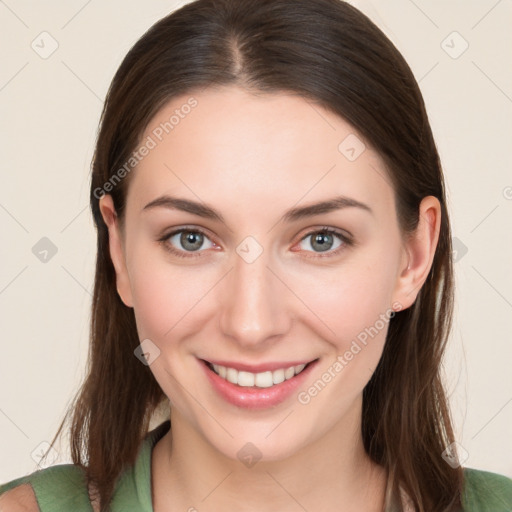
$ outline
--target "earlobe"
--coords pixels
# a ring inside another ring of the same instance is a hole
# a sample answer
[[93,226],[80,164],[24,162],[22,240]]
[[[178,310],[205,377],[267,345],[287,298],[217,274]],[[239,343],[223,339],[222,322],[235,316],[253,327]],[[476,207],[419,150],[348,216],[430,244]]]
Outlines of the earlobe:
[[109,251],[116,274],[116,281],[118,294],[125,305],[129,307],[133,307],[133,302],[130,284],[123,247],[123,239],[117,215],[111,195],[105,194],[99,200],[99,208],[104,221],[107,226],[109,234]]
[[410,234],[408,238],[404,243],[404,253],[394,296],[394,300],[400,303],[403,310],[409,307],[414,303],[421,288],[426,280],[431,269],[439,238],[441,219],[441,208],[439,200],[433,196],[427,196],[421,201],[419,212],[419,220],[415,232]]

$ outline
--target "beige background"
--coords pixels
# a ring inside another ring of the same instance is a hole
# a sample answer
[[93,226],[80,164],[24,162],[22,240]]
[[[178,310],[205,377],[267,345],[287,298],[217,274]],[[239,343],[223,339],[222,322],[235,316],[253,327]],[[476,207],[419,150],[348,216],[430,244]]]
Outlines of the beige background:
[[[183,2],[156,0],[122,1],[74,0],[44,2],[0,0],[0,42],[4,52],[0,70],[1,156],[0,222],[2,230],[0,277],[0,303],[2,334],[2,356],[0,360],[0,483],[36,470],[38,454],[54,434],[66,406],[80,382],[86,363],[89,315],[95,255],[95,235],[88,205],[89,169],[102,102],[113,74],[130,47],[151,25]],[[396,0],[381,2],[353,1],[391,37],[410,65],[422,88],[445,170],[454,234],[457,240],[457,313],[446,362],[446,379],[459,441],[469,455],[462,465],[512,475],[512,269],[512,71],[511,1],[502,0],[454,1]],[[58,251],[44,263],[32,251],[43,236],[49,238]],[[56,462],[69,462],[65,447],[60,447]],[[59,47],[47,57],[53,43]]]

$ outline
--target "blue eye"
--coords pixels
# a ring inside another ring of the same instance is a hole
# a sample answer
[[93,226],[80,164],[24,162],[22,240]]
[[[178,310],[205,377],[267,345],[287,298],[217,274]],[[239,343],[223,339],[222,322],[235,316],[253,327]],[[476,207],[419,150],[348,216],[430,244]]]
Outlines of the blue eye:
[[[205,232],[197,228],[192,229],[182,228],[165,235],[161,238],[159,240],[169,252],[179,257],[193,257],[202,255],[200,254],[185,254],[189,252],[198,252],[202,247],[206,239],[209,240]],[[175,249],[175,244],[179,244],[184,249]],[[209,248],[215,244],[213,244]]]
[[[352,245],[352,239],[346,235],[332,228],[325,227],[315,231],[309,232],[306,236],[301,239],[301,243],[313,236],[309,245],[312,247],[318,249],[318,253],[316,250],[305,252],[313,252],[317,254],[317,256],[306,256],[311,258],[322,257],[328,257],[336,255],[347,246]],[[339,244],[335,246],[333,251],[333,245],[337,237]]]
[[[164,235],[158,239],[164,246],[167,251],[176,256],[182,258],[199,257],[204,255],[204,249],[218,247],[208,236],[204,231],[198,228],[180,228]],[[304,252],[314,253],[314,256],[305,256],[308,258],[318,258],[335,256],[345,248],[353,244],[352,238],[335,229],[326,227],[307,233],[300,241],[302,245],[308,238],[313,237],[309,245],[313,248],[313,251],[302,248]],[[211,245],[203,247],[207,240]],[[335,245],[337,239],[339,242]]]
[[[313,237],[310,242],[310,246],[314,248],[316,247],[320,252],[324,252],[329,250],[333,248],[333,243],[335,242],[335,238],[337,234],[331,231],[323,230],[325,231],[320,231],[309,234],[300,241],[302,242],[306,240],[311,237]],[[339,247],[342,243],[339,236],[338,238],[339,245],[335,248]]]

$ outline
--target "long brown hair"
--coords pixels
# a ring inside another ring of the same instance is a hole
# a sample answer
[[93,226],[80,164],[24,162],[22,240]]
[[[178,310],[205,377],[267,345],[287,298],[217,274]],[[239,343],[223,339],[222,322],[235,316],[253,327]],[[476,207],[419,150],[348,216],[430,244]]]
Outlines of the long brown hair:
[[90,349],[86,378],[62,422],[54,440],[71,414],[70,441],[73,462],[84,468],[88,481],[96,484],[104,511],[108,509],[119,474],[133,463],[156,408],[167,399],[148,368],[133,355],[139,344],[133,309],[125,306],[117,293],[115,271],[109,254],[108,232],[99,210],[99,196],[108,191],[112,196],[120,222],[124,219],[125,202],[131,174],[127,173],[111,187],[105,187],[130,158],[150,120],[173,97],[214,85],[234,85],[264,93],[285,92],[303,97],[345,118],[384,159],[396,196],[398,218],[404,236],[416,229],[421,199],[431,194],[441,201],[440,235],[432,268],[414,304],[391,319],[383,355],[363,394],[362,434],[369,457],[389,471],[386,505],[401,511],[400,487],[408,494],[417,512],[459,511],[464,470],[446,463],[441,454],[454,439],[447,399],[440,374],[441,362],[450,327],[453,304],[453,277],[450,230],[441,165],[418,84],[404,58],[378,27],[357,9],[340,0],[197,0],[184,6],[154,24],[133,46],[116,72],[105,100],[93,161],[90,200],[97,231],[98,246],[91,320]]

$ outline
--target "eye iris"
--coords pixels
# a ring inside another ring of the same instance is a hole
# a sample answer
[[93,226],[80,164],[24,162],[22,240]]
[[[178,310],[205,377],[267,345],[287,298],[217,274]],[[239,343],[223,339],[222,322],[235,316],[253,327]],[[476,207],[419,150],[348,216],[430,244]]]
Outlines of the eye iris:
[[[180,237],[180,243],[185,250],[190,251],[196,251],[200,249],[203,244],[203,239],[204,235],[200,232],[194,231],[182,231]],[[333,244],[333,233],[321,231],[316,233],[311,243],[312,247],[320,252],[324,252],[330,250]]]
[[[195,251],[199,249],[202,245],[203,239],[202,241],[203,234],[196,232],[185,232],[187,231],[181,233],[180,242],[184,248],[191,251]],[[189,243],[192,244],[192,247],[186,245]]]
[[331,234],[325,233],[318,233],[313,239],[312,246],[316,249],[315,244],[319,244],[319,247],[318,247],[320,251],[325,251],[330,249],[332,245],[333,239],[332,241],[333,237]]

